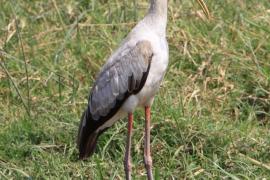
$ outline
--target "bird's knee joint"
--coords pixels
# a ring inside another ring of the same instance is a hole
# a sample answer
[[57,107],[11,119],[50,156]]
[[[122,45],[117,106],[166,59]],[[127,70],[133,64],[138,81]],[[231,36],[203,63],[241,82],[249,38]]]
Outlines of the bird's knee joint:
[[150,157],[146,157],[144,158],[145,166],[150,167],[152,167],[152,158]]
[[130,162],[124,161],[124,167],[126,171],[130,171],[132,168],[132,166]]

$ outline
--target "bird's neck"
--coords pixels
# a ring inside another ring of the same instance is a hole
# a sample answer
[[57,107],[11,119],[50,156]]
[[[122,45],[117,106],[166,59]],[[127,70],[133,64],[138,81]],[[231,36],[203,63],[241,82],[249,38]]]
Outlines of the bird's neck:
[[160,32],[157,33],[160,33],[165,34],[166,30],[167,22],[167,11],[168,7],[167,0],[150,0],[151,2],[151,4],[148,12],[147,19],[151,22],[147,22],[153,25],[152,26],[156,27],[156,30]]
[[161,16],[165,16],[163,17],[167,16],[167,0],[149,0],[151,1],[150,10],[149,8],[149,13],[151,13]]

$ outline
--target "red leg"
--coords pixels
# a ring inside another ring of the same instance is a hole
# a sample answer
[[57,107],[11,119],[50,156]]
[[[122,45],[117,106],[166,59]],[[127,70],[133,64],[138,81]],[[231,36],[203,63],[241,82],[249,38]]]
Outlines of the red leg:
[[148,105],[148,107],[145,107],[145,119],[146,117],[145,124],[145,134],[144,151],[144,159],[145,167],[147,171],[147,174],[148,180],[153,180],[152,167],[152,162],[150,146],[150,134],[151,114],[151,109]]
[[133,113],[129,113],[128,116],[128,135],[126,144],[126,148],[124,164],[126,176],[126,179],[129,180],[131,179],[131,172],[132,168],[131,165],[132,167],[131,160],[131,141],[132,131],[133,117]]

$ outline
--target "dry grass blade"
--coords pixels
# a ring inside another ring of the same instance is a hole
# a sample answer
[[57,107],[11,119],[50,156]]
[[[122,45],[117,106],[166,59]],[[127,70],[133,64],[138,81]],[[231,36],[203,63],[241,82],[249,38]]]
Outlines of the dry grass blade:
[[0,62],[0,65],[1,67],[4,71],[14,87],[21,100],[26,111],[29,116],[31,116],[30,111],[26,103],[25,102],[23,97],[17,85],[13,79],[11,75],[5,66],[4,63],[3,59],[1,58],[3,62]]
[[209,20],[211,18],[210,13],[207,6],[204,1],[205,0],[197,0],[197,1],[200,5],[203,10],[204,13]]
[[9,163],[3,162],[5,161],[0,160],[0,166],[2,166],[12,171],[15,171],[22,175],[24,178],[31,178],[29,174],[28,174],[24,171],[23,170],[16,167],[16,165]]
[[65,47],[66,47],[66,43],[68,42],[71,37],[73,32],[75,31],[77,26],[80,21],[85,15],[88,11],[83,11],[85,12],[82,12],[70,27],[66,34],[64,39],[57,51],[54,58],[54,62],[56,63],[58,62],[60,57],[61,57],[61,53],[62,54]]
[[266,169],[270,171],[270,166],[259,161],[257,161],[257,160],[247,156],[241,153],[239,153],[240,156],[248,160],[254,164],[261,167]]
[[15,15],[15,22],[16,32],[19,43],[21,50],[22,55],[24,63],[25,73],[26,77],[27,89],[27,107],[28,111],[27,109],[29,115],[31,116],[31,110],[30,112],[31,106],[31,101],[30,92],[29,75],[27,62],[24,49],[22,41],[21,34],[19,26],[17,17]]

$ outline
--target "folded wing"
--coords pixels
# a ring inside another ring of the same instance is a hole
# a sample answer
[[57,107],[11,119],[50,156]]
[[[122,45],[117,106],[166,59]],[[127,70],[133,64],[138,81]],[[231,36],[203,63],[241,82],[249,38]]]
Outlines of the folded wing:
[[114,55],[112,59],[106,64],[105,64],[97,78],[92,88],[89,99],[88,106],[82,117],[77,141],[80,153],[80,158],[85,158],[91,155],[94,151],[98,137],[104,130],[100,129],[100,127],[114,116],[121,107],[127,98],[133,94],[137,94],[141,90],[145,83],[150,69],[153,52],[150,42],[146,41],[139,41],[136,45],[131,47],[129,46],[124,47],[118,54]]

